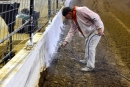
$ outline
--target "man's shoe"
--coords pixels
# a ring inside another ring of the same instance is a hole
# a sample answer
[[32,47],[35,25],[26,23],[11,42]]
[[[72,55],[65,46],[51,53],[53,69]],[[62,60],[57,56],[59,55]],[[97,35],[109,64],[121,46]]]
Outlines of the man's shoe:
[[92,71],[94,69],[86,67],[85,68],[81,68],[81,71]]
[[85,60],[80,60],[80,62],[86,64],[88,62]]

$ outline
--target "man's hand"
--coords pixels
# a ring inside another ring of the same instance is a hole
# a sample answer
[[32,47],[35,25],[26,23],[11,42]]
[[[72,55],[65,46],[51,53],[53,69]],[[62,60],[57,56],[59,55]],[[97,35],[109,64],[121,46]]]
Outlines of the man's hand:
[[61,44],[61,48],[62,46],[64,48],[68,43],[69,42],[65,41]]
[[104,34],[101,28],[98,29],[98,34],[99,36],[103,36]]

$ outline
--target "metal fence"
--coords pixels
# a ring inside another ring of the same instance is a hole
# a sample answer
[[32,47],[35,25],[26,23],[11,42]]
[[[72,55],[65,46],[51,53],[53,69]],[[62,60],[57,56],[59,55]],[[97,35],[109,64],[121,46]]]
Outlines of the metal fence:
[[56,13],[57,13],[60,7],[64,2],[64,0],[0,0],[0,63],[1,67],[4,65],[17,54],[18,51],[23,48],[24,45],[27,40],[30,40],[30,45],[33,45],[33,35],[37,32],[42,32],[45,30],[42,30],[44,26],[44,25],[48,24],[49,21],[51,21],[51,17]]

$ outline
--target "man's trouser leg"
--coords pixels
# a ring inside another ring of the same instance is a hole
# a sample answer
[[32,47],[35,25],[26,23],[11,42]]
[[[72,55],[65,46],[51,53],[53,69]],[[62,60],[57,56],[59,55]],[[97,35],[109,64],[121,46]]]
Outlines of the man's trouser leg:
[[[97,47],[97,45],[99,43],[101,36],[95,35],[95,34],[97,34],[97,32],[94,32],[94,33],[90,35],[88,39],[86,39],[86,45],[85,45],[85,59],[87,59],[87,65],[86,65],[88,68],[95,68],[95,53],[96,53],[96,47]],[[93,35],[94,35],[94,36]],[[91,39],[91,40],[90,40]]]

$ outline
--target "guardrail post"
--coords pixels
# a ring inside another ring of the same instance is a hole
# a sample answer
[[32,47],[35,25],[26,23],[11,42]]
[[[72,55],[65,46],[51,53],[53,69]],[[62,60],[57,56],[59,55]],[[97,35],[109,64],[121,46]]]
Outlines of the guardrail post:
[[56,0],[56,12],[58,12],[58,0]]
[[34,0],[30,0],[30,26],[31,24],[30,29],[30,45],[33,45],[33,38],[34,26],[34,13],[33,15],[34,11]]
[[51,0],[48,0],[48,20],[50,23],[51,13]]

